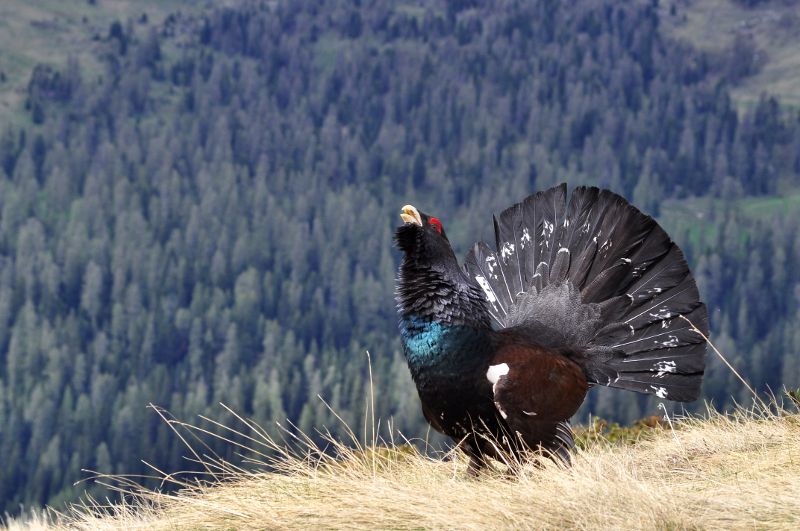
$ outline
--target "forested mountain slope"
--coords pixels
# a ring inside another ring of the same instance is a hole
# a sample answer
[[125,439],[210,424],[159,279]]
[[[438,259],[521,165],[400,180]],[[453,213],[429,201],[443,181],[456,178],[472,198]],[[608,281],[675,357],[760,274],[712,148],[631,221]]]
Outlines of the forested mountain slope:
[[[427,433],[399,346],[393,292],[398,254],[390,245],[400,206],[411,202],[441,219],[460,255],[479,237],[488,237],[492,214],[530,193],[562,181],[610,187],[662,219],[694,264],[719,342],[758,389],[800,381],[798,308],[800,257],[796,210],[751,216],[746,203],[798,186],[800,131],[798,116],[766,97],[753,111],[739,116],[731,102],[725,75],[731,65],[661,36],[657,8],[641,2],[466,0],[415,2],[333,0],[287,1],[172,15],[163,23],[113,23],[98,43],[104,73],[83,75],[75,60],[59,69],[40,67],[33,72],[26,97],[30,124],[0,131],[0,479],[0,510],[75,499],[87,486],[72,486],[86,468],[106,473],[148,473],[145,461],[166,472],[192,468],[182,443],[146,404],[153,403],[188,421],[201,414],[230,423],[219,401],[266,427],[289,418],[307,433],[324,426],[341,433],[341,426],[317,395],[354,427],[363,420],[369,395],[366,349],[372,354],[377,414],[411,438]],[[625,421],[656,412],[649,399],[611,390],[592,394],[585,410]],[[712,357],[705,395],[721,407],[741,389]],[[163,53],[180,26],[184,41],[180,53]],[[234,447],[209,440],[214,451],[235,460]]]

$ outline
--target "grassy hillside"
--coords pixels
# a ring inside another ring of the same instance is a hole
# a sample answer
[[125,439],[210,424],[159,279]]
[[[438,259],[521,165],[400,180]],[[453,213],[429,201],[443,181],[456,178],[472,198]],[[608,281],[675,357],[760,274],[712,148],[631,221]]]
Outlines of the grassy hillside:
[[757,3],[755,7],[749,8],[732,0],[678,0],[661,2],[663,27],[667,34],[690,42],[698,48],[717,53],[721,53],[732,46],[737,35],[753,44],[763,69],[756,75],[746,78],[732,90],[732,96],[742,106],[754,106],[763,92],[780,97],[782,102],[794,106],[800,106],[800,18],[797,1],[773,0]]
[[746,219],[766,221],[779,213],[789,215],[800,211],[800,190],[791,190],[784,194],[766,197],[748,197],[736,200],[727,200],[706,197],[667,201],[662,203],[658,220],[662,225],[671,227],[680,222],[695,225],[702,225],[706,219],[709,211],[712,207],[718,210],[727,209],[735,210]]
[[[690,245],[701,252],[715,251],[718,241],[718,233],[723,228],[720,220],[732,215],[744,224],[738,229],[741,235],[756,240],[760,235],[760,227],[768,227],[779,218],[795,218],[800,210],[800,190],[790,191],[780,195],[765,197],[747,197],[736,200],[725,200],[711,197],[691,198],[680,200],[665,201],[662,205],[658,219],[659,223],[683,245]],[[702,244],[700,238],[701,234],[705,235]]]
[[107,509],[81,509],[58,523],[47,524],[40,519],[28,525],[12,521],[8,530],[94,530],[130,528],[154,530],[229,529],[638,529],[679,530],[790,529],[800,522],[800,499],[791,487],[800,471],[800,416],[786,412],[776,415],[753,409],[725,417],[712,412],[706,419],[682,419],[648,434],[633,444],[594,444],[576,454],[574,467],[566,470],[550,464],[540,468],[522,466],[517,479],[508,478],[504,467],[475,480],[465,477],[465,460],[448,455],[433,458],[402,451],[355,452],[340,448],[345,453],[334,463],[288,455],[272,463],[282,472],[253,474],[228,469],[229,477],[217,467],[217,480],[169,496],[143,491],[131,504],[111,506],[111,516],[99,514]]
[[171,12],[196,10],[206,3],[197,0],[4,0],[0,5],[0,124],[20,124],[29,122],[29,114],[24,112],[27,85],[34,67],[41,62],[61,69],[69,57],[77,58],[84,73],[102,74],[103,68],[98,56],[100,44],[98,40],[107,37],[111,23],[118,20],[125,24],[130,19],[141,25],[144,21],[160,24]]

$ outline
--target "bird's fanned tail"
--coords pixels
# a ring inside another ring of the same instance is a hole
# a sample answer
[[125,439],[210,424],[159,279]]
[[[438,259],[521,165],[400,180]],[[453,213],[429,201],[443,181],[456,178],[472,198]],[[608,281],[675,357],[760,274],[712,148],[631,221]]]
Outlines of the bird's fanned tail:
[[[522,326],[543,335],[557,336],[555,347],[573,355],[591,382],[681,401],[697,399],[707,356],[705,342],[680,315],[685,315],[702,333],[708,334],[708,315],[682,252],[653,218],[640,212],[619,195],[592,187],[576,187],[568,203],[565,184],[532,195],[501,213],[495,220],[496,252],[483,242],[476,244],[468,254],[464,269],[481,287],[490,303],[490,312],[501,327]],[[584,306],[577,313],[575,304]]]

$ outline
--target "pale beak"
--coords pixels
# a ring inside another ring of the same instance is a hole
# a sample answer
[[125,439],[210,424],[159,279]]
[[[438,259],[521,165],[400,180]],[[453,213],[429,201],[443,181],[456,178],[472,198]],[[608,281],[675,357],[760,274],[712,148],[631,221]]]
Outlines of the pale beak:
[[405,223],[413,223],[422,226],[422,223],[420,215],[417,209],[410,205],[405,205],[402,209],[401,217]]

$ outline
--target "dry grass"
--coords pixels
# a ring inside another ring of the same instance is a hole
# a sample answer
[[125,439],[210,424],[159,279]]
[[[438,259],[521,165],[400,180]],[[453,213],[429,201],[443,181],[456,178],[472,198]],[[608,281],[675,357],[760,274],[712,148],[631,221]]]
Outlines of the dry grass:
[[[476,529],[643,529],[675,530],[790,529],[800,525],[800,502],[795,480],[800,474],[800,416],[783,411],[776,414],[756,407],[727,416],[710,411],[706,419],[683,418],[632,445],[593,444],[576,454],[574,466],[568,470],[549,463],[542,467],[522,466],[519,477],[510,480],[503,467],[472,480],[465,475],[466,461],[453,453],[431,458],[402,448],[357,451],[340,444],[338,460],[322,457],[313,445],[303,453],[287,452],[269,460],[276,473],[252,473],[217,462],[207,462],[211,470],[228,478],[187,488],[173,496],[135,489],[127,504],[103,508],[84,505],[48,527],[40,521],[29,528],[67,530],[146,529],[156,530],[235,529]],[[279,446],[260,436],[253,439],[269,446]],[[11,531],[29,529],[12,521]]]
[[4,531],[45,531],[49,530],[52,523],[49,517],[48,513],[42,513],[32,512],[27,518],[23,516],[22,518],[13,518],[7,517],[4,522],[0,520],[0,528]]

